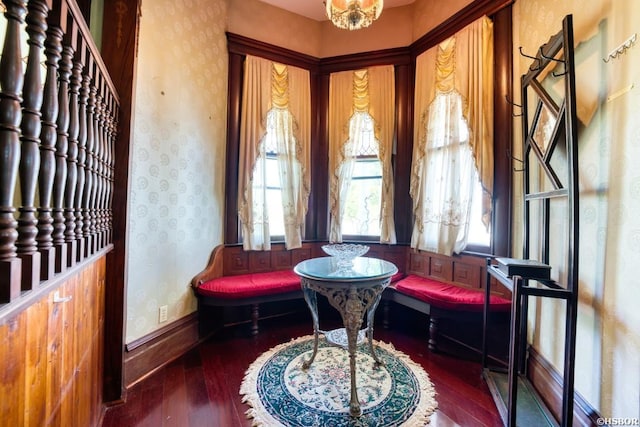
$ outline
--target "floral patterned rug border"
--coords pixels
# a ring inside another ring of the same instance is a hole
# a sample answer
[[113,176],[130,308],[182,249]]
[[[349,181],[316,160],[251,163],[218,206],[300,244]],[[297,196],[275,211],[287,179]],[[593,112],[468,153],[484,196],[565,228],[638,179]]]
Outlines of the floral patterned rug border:
[[310,334],[276,346],[259,356],[246,371],[240,390],[244,402],[250,406],[246,413],[252,420],[253,426],[347,426],[404,427],[428,425],[430,416],[437,407],[434,388],[423,368],[390,344],[374,340],[375,351],[385,365],[376,369],[367,345],[359,345],[357,356],[357,388],[363,414],[355,419],[348,414],[350,383],[348,354],[346,350],[329,345],[324,338],[320,339],[318,353],[314,362],[306,371],[301,368],[302,361],[309,358],[313,347],[313,338]]

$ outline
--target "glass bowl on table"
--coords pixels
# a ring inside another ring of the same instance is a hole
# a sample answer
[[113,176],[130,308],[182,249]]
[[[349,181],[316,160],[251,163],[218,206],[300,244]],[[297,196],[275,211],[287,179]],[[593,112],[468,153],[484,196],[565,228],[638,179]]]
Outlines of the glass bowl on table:
[[337,259],[338,268],[347,268],[352,266],[352,261],[356,258],[361,256],[368,252],[369,246],[358,244],[352,244],[341,243],[337,244],[328,244],[322,246],[323,251],[330,256]]

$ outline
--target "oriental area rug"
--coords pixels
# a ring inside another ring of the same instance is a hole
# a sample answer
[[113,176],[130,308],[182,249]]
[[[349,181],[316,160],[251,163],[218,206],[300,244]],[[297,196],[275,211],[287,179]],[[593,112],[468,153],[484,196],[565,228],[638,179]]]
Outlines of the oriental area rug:
[[313,352],[313,338],[310,334],[279,345],[260,355],[247,370],[240,389],[243,401],[251,407],[245,412],[255,426],[275,427],[280,426],[364,426],[379,427],[428,425],[430,416],[437,407],[434,389],[424,369],[390,344],[374,341],[375,352],[384,365],[376,368],[368,346],[364,344],[358,346],[356,369],[357,390],[362,412],[360,417],[350,417],[349,412],[350,387],[349,357],[346,349],[328,344],[324,338],[320,339],[317,355],[311,366],[305,371],[302,367],[303,361],[308,360]]

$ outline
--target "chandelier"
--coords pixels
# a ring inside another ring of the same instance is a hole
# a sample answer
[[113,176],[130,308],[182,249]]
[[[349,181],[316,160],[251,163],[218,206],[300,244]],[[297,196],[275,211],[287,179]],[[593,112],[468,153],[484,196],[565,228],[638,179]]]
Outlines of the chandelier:
[[342,29],[355,30],[367,27],[375,20],[379,17],[382,11],[384,0],[325,0],[327,17],[332,21],[334,25]]

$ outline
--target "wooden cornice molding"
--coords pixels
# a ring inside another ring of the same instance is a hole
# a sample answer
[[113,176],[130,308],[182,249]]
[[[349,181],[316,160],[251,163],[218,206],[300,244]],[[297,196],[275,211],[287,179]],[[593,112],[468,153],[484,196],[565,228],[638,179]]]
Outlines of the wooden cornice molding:
[[449,18],[411,44],[411,51],[414,57],[425,51],[459,31],[474,21],[485,15],[491,16],[506,7],[514,3],[514,0],[476,0]]
[[253,55],[277,62],[283,63],[312,71],[317,71],[319,64],[319,59],[309,55],[304,54],[291,50],[232,33],[226,32],[228,51],[231,54],[246,55]]
[[396,48],[374,51],[324,58],[320,60],[320,72],[324,74],[329,74],[335,72],[345,71],[373,66],[384,65],[408,65],[411,61],[410,51],[408,47]]

